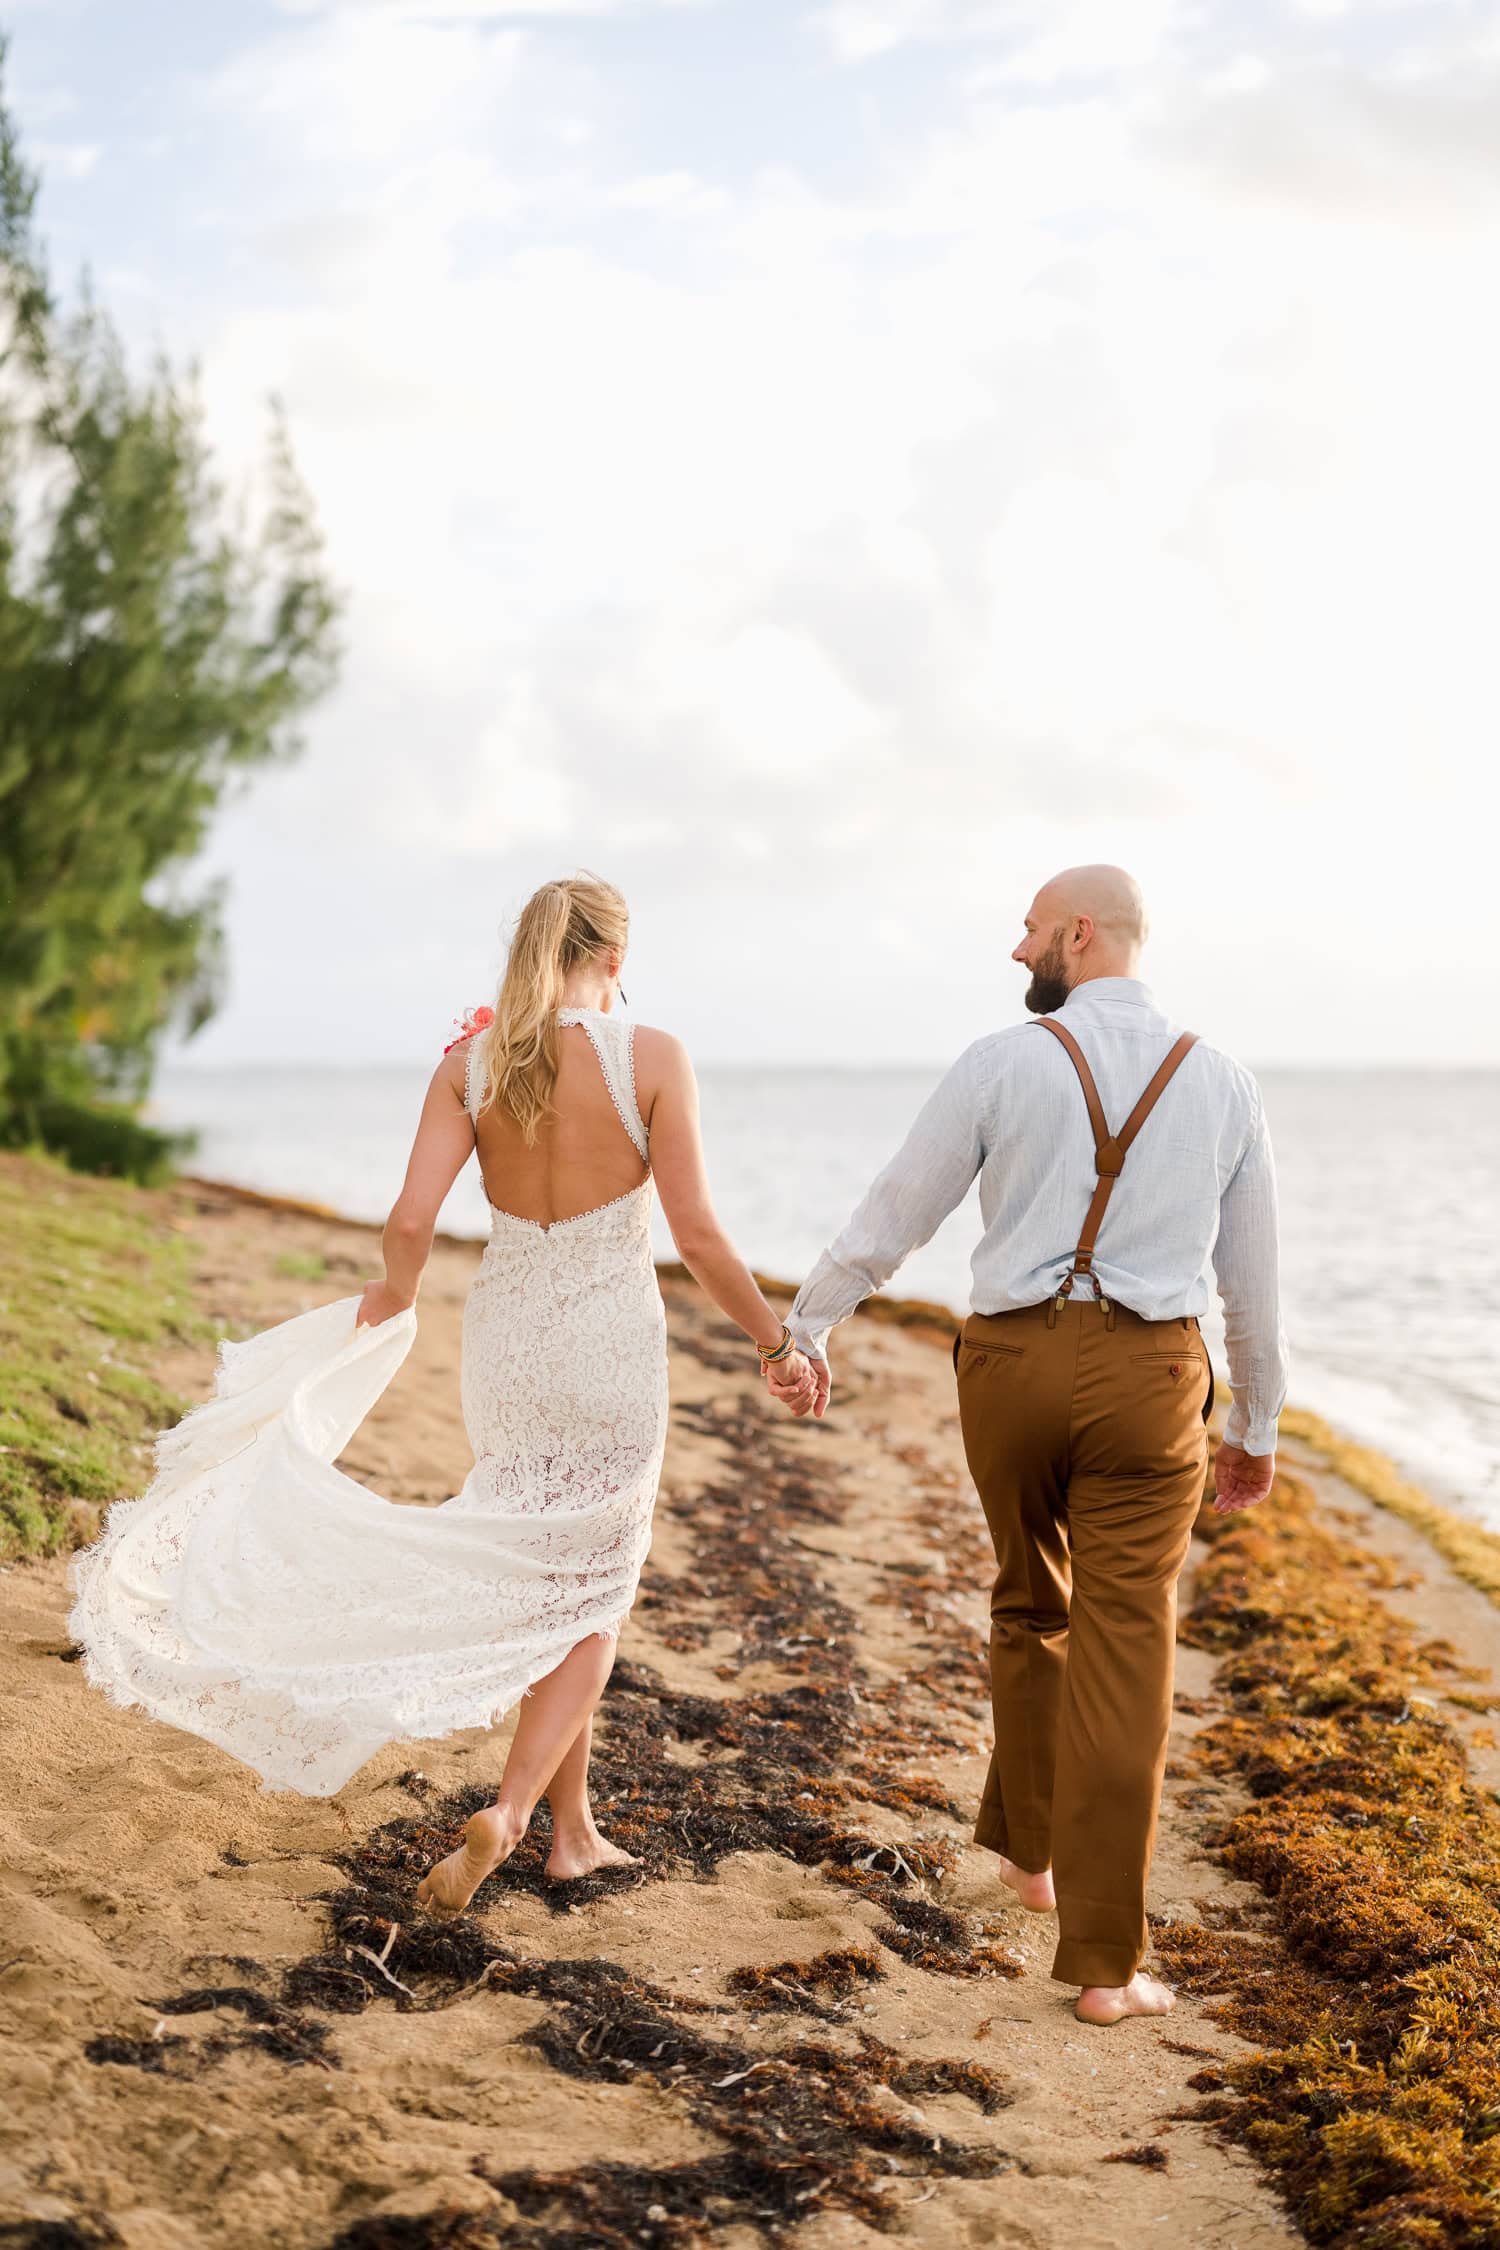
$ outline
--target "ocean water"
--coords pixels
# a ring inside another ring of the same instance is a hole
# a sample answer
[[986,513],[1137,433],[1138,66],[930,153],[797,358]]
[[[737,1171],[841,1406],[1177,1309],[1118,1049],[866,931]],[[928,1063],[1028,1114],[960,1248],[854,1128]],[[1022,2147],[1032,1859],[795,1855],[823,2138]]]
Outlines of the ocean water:
[[[1500,1510],[1500,1071],[1264,1071],[1261,1076],[1281,1179],[1284,1310],[1293,1357],[1291,1399],[1390,1455],[1412,1478],[1499,1527]],[[895,1146],[939,1073],[916,1069],[832,1070],[708,1067],[701,1071],[705,1141],[718,1210],[750,1264],[790,1280],[802,1276]],[[152,1118],[202,1134],[193,1168],[208,1176],[321,1202],[360,1219],[382,1221],[399,1187],[428,1074],[425,1067],[365,1070],[265,1066],[211,1070],[181,1065],[160,1074]],[[970,1255],[978,1232],[977,1200],[971,1197],[893,1280],[892,1291],[967,1309]],[[455,1234],[484,1236],[488,1209],[472,1162],[446,1202],[440,1224]],[[658,1255],[675,1255],[658,1210]],[[1212,1321],[1205,1326],[1221,1367],[1222,1337]]]

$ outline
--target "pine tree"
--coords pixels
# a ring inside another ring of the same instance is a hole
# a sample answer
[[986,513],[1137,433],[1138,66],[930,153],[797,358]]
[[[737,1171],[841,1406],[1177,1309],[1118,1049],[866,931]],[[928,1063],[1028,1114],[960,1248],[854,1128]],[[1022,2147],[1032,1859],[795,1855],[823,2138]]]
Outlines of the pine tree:
[[193,888],[190,864],[216,807],[241,776],[300,750],[297,718],[334,678],[336,606],[280,410],[272,401],[261,522],[253,532],[232,518],[207,456],[195,383],[160,358],[143,376],[131,370],[110,319],[86,294],[76,311],[59,307],[34,230],[36,187],[3,104],[4,42],[0,40],[0,1140],[44,1140],[79,1159],[137,1172],[162,1149],[117,1106],[115,1130],[101,1130],[100,1105],[140,1100],[165,1031],[199,1029],[217,1005],[222,967],[221,898],[212,887]]

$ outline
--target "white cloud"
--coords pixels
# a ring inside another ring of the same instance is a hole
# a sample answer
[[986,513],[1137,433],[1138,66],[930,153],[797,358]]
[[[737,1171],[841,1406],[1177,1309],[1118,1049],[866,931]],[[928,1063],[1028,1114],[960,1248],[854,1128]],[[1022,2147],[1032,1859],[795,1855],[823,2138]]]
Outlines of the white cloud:
[[663,710],[680,714],[679,724],[698,727],[704,741],[734,762],[735,779],[804,777],[872,748],[880,733],[880,717],[853,692],[816,641],[778,625],[753,620],[715,640],[684,640],[658,651],[653,684]]
[[1394,230],[1435,228],[1448,233],[1493,222],[1500,200],[1494,150],[1500,126],[1500,69],[1479,66],[1467,55],[1459,68],[1450,49],[1441,69],[1430,65],[1415,75],[1402,63],[1379,75],[1342,69],[1324,61],[1287,71],[1230,101],[1201,102],[1193,88],[1172,88],[1160,105],[1153,138],[1160,152],[1190,161],[1205,186],[1293,213],[1300,225],[1316,230],[1336,221],[1378,222]]
[[1044,84],[1059,79],[1138,71],[1156,61],[1166,48],[1175,23],[1190,14],[1184,0],[1051,0],[1039,0],[1025,11],[1025,35],[1014,54],[992,72],[992,77]]
[[48,132],[62,121],[77,117],[81,106],[79,96],[75,88],[55,83],[48,85],[32,85],[26,81],[24,49],[19,69],[13,46],[8,50],[6,60],[7,97],[23,115],[32,132]]
[[104,150],[98,142],[63,142],[42,140],[33,143],[28,151],[29,160],[46,175],[77,181],[88,178],[94,171]]
[[831,5],[816,10],[811,19],[838,58],[854,64],[872,59],[916,39],[937,36],[953,23],[953,11],[947,0],[833,0]]
[[382,808],[394,841],[465,854],[493,854],[536,843],[552,844],[568,837],[578,813],[568,779],[537,756],[537,743],[550,741],[549,714],[538,707],[524,680],[504,695],[500,712],[482,729],[464,779],[465,794],[455,797],[431,787],[431,769],[424,777],[407,770],[404,802]]
[[278,12],[293,17],[340,13],[362,26],[386,23],[452,26],[468,23],[522,18],[538,22],[550,19],[607,17],[635,12],[641,8],[695,5],[695,0],[274,0]]
[[728,210],[731,199],[724,190],[709,185],[685,170],[651,174],[628,180],[608,191],[608,200],[618,209],[665,213],[679,216],[712,216]]
[[1260,92],[1269,82],[1272,74],[1269,65],[1262,56],[1241,53],[1221,69],[1212,73],[1205,82],[1204,90],[1211,95],[1231,95]]
[[341,1],[296,26],[248,47],[213,75],[210,92],[223,117],[258,122],[272,133],[282,161],[301,159],[332,163],[383,160],[417,148],[446,149],[483,132],[496,98],[510,85],[521,48],[521,32],[494,29],[478,16],[448,24]]
[[857,66],[911,44],[930,43],[971,50],[980,63],[980,81],[1010,79],[1046,82],[1062,76],[1096,74],[1137,68],[1156,58],[1175,19],[1192,15],[1184,0],[834,0],[813,11],[810,22],[838,60]]

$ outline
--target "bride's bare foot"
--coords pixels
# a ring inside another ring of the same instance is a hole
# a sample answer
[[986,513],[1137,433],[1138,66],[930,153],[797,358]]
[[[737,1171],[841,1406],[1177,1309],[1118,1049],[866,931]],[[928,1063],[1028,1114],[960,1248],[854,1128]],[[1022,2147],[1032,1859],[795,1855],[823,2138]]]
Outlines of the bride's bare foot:
[[512,1854],[525,1829],[509,1808],[496,1805],[478,1811],[465,1823],[463,1846],[434,1865],[420,1883],[416,1893],[417,1902],[439,1917],[449,1918],[462,1913],[485,1878]]
[[1080,2021],[1100,2025],[1109,2025],[1131,2016],[1158,2016],[1169,2012],[1175,2007],[1175,1997],[1168,1987],[1143,1971],[1137,1971],[1128,1984],[1119,1988],[1096,1987],[1083,1988],[1074,2012]]
[[1043,1913],[1056,1911],[1056,1899],[1053,1878],[1050,1868],[1032,1874],[1001,1855],[999,1864],[1002,1878],[1013,1891],[1022,1905],[1030,1911]]
[[606,1869],[626,1867],[638,1864],[636,1856],[608,1842],[596,1829],[584,1834],[556,1838],[546,1864],[545,1872],[549,1878],[558,1881],[572,1880]]

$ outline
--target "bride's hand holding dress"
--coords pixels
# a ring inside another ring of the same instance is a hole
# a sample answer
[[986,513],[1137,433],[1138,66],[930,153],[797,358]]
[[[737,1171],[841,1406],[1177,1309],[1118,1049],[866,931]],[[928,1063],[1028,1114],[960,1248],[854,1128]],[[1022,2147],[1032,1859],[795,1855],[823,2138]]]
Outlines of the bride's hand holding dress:
[[356,1316],[356,1327],[377,1326],[401,1312],[410,1308],[410,1300],[401,1299],[384,1279],[368,1281],[363,1291]]

